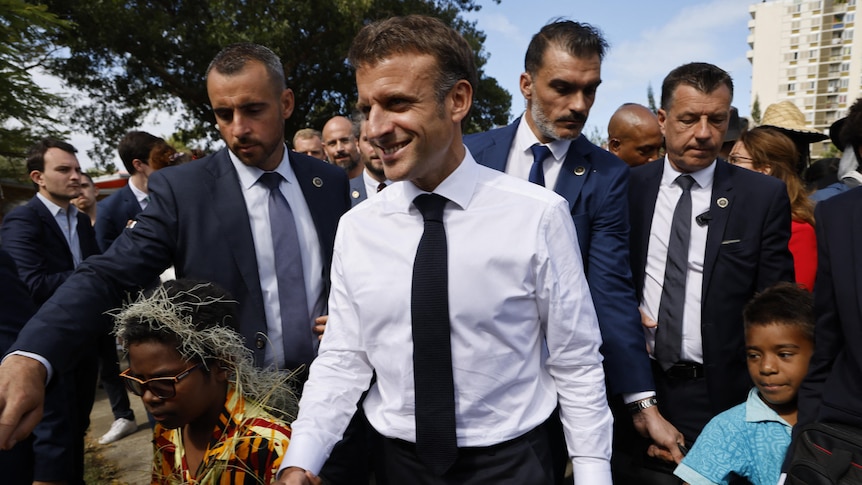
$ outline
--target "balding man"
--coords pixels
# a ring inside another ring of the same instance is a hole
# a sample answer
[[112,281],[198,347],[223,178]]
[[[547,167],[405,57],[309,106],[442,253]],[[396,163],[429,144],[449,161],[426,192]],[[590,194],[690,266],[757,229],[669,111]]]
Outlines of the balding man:
[[608,127],[608,150],[632,167],[641,165],[658,158],[663,142],[661,130],[656,115],[646,107],[635,103],[626,103],[619,108],[610,119]]
[[326,123],[322,131],[325,151],[330,162],[343,168],[351,179],[361,175],[364,167],[360,163],[360,154],[357,142],[359,135],[359,127],[347,118],[342,116],[335,116]]

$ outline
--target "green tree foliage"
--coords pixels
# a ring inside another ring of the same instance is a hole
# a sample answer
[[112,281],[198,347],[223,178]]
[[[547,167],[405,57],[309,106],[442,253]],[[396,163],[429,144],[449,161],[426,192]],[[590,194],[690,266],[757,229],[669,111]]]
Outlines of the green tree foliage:
[[4,177],[22,178],[23,164],[22,159],[27,148],[37,139],[47,135],[62,136],[57,127],[57,121],[51,116],[51,112],[62,107],[62,99],[44,90],[33,81],[32,72],[43,65],[51,53],[50,35],[58,33],[67,24],[48,12],[44,6],[34,6],[22,0],[0,0],[0,155],[3,159],[0,175]]
[[653,113],[657,114],[658,110],[655,102],[654,91],[650,82],[647,89],[647,95],[648,107]]
[[[50,70],[90,98],[74,117],[83,129],[103,141],[91,155],[95,160],[112,158],[116,143],[127,130],[138,127],[144,116],[155,109],[188,114],[176,128],[184,141],[218,138],[206,92],[204,75],[209,62],[220,49],[233,42],[250,41],[271,47],[283,60],[289,85],[295,92],[296,108],[285,129],[288,137],[299,128],[310,126],[320,129],[330,116],[350,113],[356,97],[354,76],[345,59],[352,37],[369,21],[394,15],[421,13],[439,17],[464,34],[476,51],[481,68],[487,57],[481,50],[485,37],[472,23],[460,18],[460,12],[478,9],[477,0],[182,0],[43,0],[51,11],[75,23],[74,30],[56,35],[55,42],[64,47],[64,55],[55,57]],[[512,97],[493,79],[482,76],[467,131],[483,130],[506,122]]]
[[751,112],[750,114],[755,126],[759,125],[761,121],[761,111],[760,107],[759,96],[755,95],[754,101],[752,105]]

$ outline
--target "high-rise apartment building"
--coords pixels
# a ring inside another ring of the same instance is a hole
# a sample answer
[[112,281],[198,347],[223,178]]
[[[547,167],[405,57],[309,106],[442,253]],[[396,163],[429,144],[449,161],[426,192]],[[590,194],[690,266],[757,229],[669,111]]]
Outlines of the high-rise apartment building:
[[[810,128],[826,133],[833,122],[845,116],[848,108],[862,93],[862,32],[855,34],[857,13],[861,13],[856,0],[775,0],[752,4],[749,8],[750,14],[748,43],[750,48],[747,55],[752,65],[752,87],[751,100],[759,99],[761,113],[769,104],[789,99],[803,112]],[[821,153],[829,144],[829,140],[812,146],[812,156]]]

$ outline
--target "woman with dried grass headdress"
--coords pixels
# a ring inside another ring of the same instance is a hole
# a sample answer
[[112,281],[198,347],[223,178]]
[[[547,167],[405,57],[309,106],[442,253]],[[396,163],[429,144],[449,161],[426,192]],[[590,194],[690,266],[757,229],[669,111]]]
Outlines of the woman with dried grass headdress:
[[794,142],[783,133],[771,127],[759,126],[742,134],[731,151],[729,160],[732,164],[778,178],[786,184],[791,206],[792,230],[789,246],[794,262],[796,282],[813,292],[817,263],[817,250],[814,226],[814,203],[810,200],[808,192],[796,171],[796,163],[799,156]]
[[130,367],[122,374],[130,391],[141,397],[145,406],[157,422],[154,432],[154,454],[152,483],[267,484],[272,481],[289,442],[290,430],[286,422],[293,419],[296,411],[296,399],[291,390],[290,376],[273,369],[254,368],[252,357],[236,330],[238,324],[235,319],[237,303],[214,284],[179,280],[167,282],[122,309],[116,316],[115,334],[120,338],[129,356]]

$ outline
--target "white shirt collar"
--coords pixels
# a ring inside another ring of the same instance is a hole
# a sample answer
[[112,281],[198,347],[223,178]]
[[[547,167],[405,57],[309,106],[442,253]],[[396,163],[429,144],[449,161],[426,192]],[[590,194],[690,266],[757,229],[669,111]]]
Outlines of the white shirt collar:
[[148,200],[148,193],[144,192],[134,185],[130,179],[127,184],[134,195],[135,195],[136,199],[141,207],[145,206]]
[[64,208],[56,204],[49,200],[49,199],[39,192],[37,192],[36,195],[49,211],[51,215],[55,217],[60,213],[67,214],[71,219],[77,216],[78,208],[73,204],[69,204],[68,208]]
[[[714,179],[715,169],[717,161],[714,160],[711,164],[704,168],[695,172],[688,173],[697,183],[699,188],[706,188],[711,187]],[[669,186],[674,184],[674,182],[679,175],[683,175],[683,173],[677,170],[669,161],[667,155],[665,155],[664,162],[664,169],[661,182],[661,186]]]
[[[533,156],[530,148],[535,144],[542,144],[533,132],[526,119],[528,113],[524,112],[520,118],[513,145],[515,150],[527,154],[531,159]],[[555,160],[563,160],[566,156],[573,140],[568,139],[558,140],[545,144],[550,150]]]
[[[247,165],[241,162],[232,151],[228,150],[229,157],[236,170],[243,190],[247,190],[256,183],[264,171],[257,167]],[[290,164],[289,157],[289,150],[285,146],[282,160],[273,172],[280,173],[285,180],[291,184],[298,184],[297,178]]]
[[[432,191],[437,194],[442,195],[463,209],[467,208],[475,191],[478,179],[478,165],[469,151],[465,146],[465,156],[457,168]],[[391,212],[409,212],[413,206],[412,202],[416,196],[427,192],[422,190],[409,181],[396,183],[379,194],[385,195],[386,209]]]

